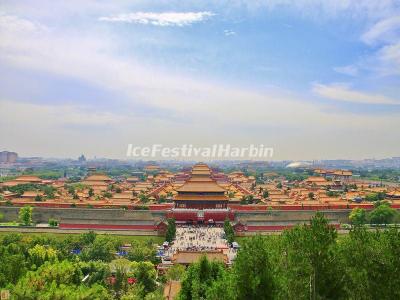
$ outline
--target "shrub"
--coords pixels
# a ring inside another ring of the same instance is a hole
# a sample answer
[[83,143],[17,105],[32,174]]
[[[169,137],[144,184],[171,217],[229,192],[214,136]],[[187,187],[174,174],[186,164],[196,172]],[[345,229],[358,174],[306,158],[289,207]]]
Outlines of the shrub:
[[148,206],[138,205],[139,206],[135,206],[134,209],[137,210],[149,210],[149,207]]
[[54,219],[49,219],[48,222],[49,226],[53,227],[57,227],[58,225],[58,221]]

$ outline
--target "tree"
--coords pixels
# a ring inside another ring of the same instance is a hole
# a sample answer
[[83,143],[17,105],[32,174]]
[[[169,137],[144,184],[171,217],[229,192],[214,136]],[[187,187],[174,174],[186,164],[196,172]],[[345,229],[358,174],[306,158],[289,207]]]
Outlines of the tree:
[[2,246],[0,246],[0,288],[5,286],[10,283],[15,284],[21,276],[25,274],[27,270],[27,263],[25,257],[23,253],[23,249],[17,243],[19,240],[19,235],[12,236],[8,235],[3,238]]
[[309,192],[308,194],[308,198],[311,200],[315,199],[314,198],[314,193],[313,192]]
[[166,278],[169,280],[177,281],[181,280],[184,275],[185,271],[185,267],[179,264],[176,264],[169,268],[166,274]]
[[35,201],[40,202],[43,200],[42,196],[38,194],[35,196]]
[[224,222],[224,228],[225,236],[228,242],[229,243],[231,244],[234,240],[234,234],[235,236],[234,230],[228,218]]
[[97,235],[93,230],[86,232],[80,235],[79,238],[81,246],[85,246],[93,244],[97,236]]
[[174,240],[176,232],[176,228],[175,219],[171,218],[170,217],[167,221],[166,239],[166,241],[171,242]]
[[268,198],[269,196],[269,192],[266,190],[264,190],[263,193],[263,198]]
[[156,275],[156,271],[153,264],[150,262],[132,262],[132,267],[134,276],[139,284],[143,286],[143,296],[147,294],[148,293],[153,292],[156,288],[156,281],[155,283]]
[[139,195],[139,199],[142,203],[146,203],[149,202],[149,197],[145,194],[141,192]]
[[233,266],[233,270],[235,278],[235,288],[238,300],[253,299],[273,299],[275,291],[275,284],[272,272],[272,266],[270,260],[270,254],[267,247],[265,238],[258,235],[244,241],[241,251],[239,251]]
[[127,256],[130,261],[134,261],[138,262],[143,261],[149,261],[155,264],[159,262],[159,258],[156,257],[157,252],[153,245],[146,245],[142,243],[136,242],[137,243],[132,243],[132,247],[129,251]]
[[23,225],[28,226],[32,223],[32,216],[33,208],[29,206],[25,206],[21,208],[20,207],[19,214],[19,220]]
[[55,197],[55,193],[56,189],[52,186],[46,185],[44,185],[41,189],[44,193],[46,196],[46,198],[50,199],[54,199]]
[[369,217],[370,223],[375,224],[390,224],[396,215],[396,210],[390,207],[388,203],[384,203],[382,204],[381,204],[369,213]]
[[166,196],[164,195],[160,195],[158,199],[158,203],[165,203],[166,201]]
[[212,300],[216,299],[221,300],[235,300],[237,299],[236,295],[234,277],[232,271],[226,271],[224,272],[220,272],[219,276],[214,280],[206,291],[206,299]]
[[89,189],[88,193],[89,197],[93,197],[94,196],[94,192],[93,188],[89,188]]
[[106,236],[96,236],[94,242],[90,245],[84,248],[82,255],[83,260],[87,261],[94,260],[99,260],[108,262],[112,260],[114,256],[114,253],[113,253],[116,249],[116,245],[115,245],[112,237]]
[[47,262],[45,263],[35,271],[31,271],[21,278],[12,290],[13,299],[86,299],[110,299],[110,296],[105,288],[97,284],[90,286],[81,285],[83,275],[78,263],[75,263],[67,261],[53,263]]
[[352,224],[356,226],[363,225],[365,224],[367,219],[367,215],[365,209],[361,208],[354,208],[351,213],[350,212],[349,218]]
[[221,290],[215,287],[213,291],[211,291],[212,287],[216,282],[221,283],[219,280],[227,272],[223,264],[215,261],[211,262],[207,260],[206,256],[203,256],[200,261],[189,266],[182,280],[182,285],[179,297],[180,300],[203,299],[227,299],[225,298],[210,298],[206,296],[213,296]]
[[124,294],[128,291],[128,275],[131,271],[131,262],[125,259],[115,259],[117,260],[113,260],[110,264],[110,268],[113,273],[114,279],[113,283],[111,284],[114,291],[114,293],[117,299],[118,299]]
[[398,269],[400,265],[400,231],[396,229],[372,232],[363,227],[355,227],[350,233],[342,238],[340,243],[339,262],[342,266],[344,280],[343,281],[343,287],[346,293],[343,298],[348,299],[400,299],[400,291],[398,287],[400,284],[400,279],[398,275]]
[[54,219],[50,218],[48,221],[49,226],[53,227],[57,227],[58,225],[58,221]]
[[275,186],[279,189],[281,189],[283,187],[281,182],[280,182]]
[[57,251],[54,249],[50,247],[47,248],[41,245],[35,245],[34,247],[28,250],[30,263],[33,265],[33,269],[37,269],[36,268],[41,266],[42,265],[47,261],[51,262],[52,263],[56,261],[57,261]]
[[67,190],[70,195],[74,195],[75,194],[75,190],[74,186],[70,185],[67,187]]
[[0,222],[3,220],[4,216],[1,212],[0,215]]
[[300,225],[288,231],[284,232],[282,241],[283,259],[284,268],[282,269],[284,280],[285,293],[284,298],[295,299],[335,299],[340,298],[342,290],[341,272],[338,268],[335,258],[337,232],[334,227],[330,226],[328,222],[321,213],[317,213],[311,220],[309,225]]

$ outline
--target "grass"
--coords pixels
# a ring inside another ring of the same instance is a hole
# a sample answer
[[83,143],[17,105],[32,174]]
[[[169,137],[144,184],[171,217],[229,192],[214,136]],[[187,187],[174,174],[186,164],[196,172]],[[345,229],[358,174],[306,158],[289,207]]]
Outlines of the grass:
[[[152,240],[157,244],[161,244],[165,241],[164,237],[156,236],[136,236],[118,235],[114,235],[114,234],[111,236],[118,238],[124,243],[140,242],[144,243],[150,240]],[[81,233],[33,233],[19,232],[25,237],[32,237],[30,238],[39,237],[47,237],[53,239],[61,240],[65,239],[68,235],[72,234],[74,235],[79,234]],[[14,232],[0,232],[0,239],[4,236],[8,234],[12,233],[16,234],[17,232],[12,231]],[[106,234],[97,234],[100,235],[108,235]]]
[[19,223],[13,222],[3,222],[5,223],[0,223],[0,226],[19,226]]

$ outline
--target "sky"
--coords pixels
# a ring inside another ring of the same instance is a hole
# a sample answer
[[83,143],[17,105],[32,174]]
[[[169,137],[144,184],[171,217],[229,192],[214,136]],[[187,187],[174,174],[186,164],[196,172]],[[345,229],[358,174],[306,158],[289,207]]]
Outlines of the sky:
[[89,157],[126,158],[127,144],[146,146],[156,144],[173,147],[188,144],[205,147],[217,144],[228,144],[239,147],[262,144],[275,150],[273,160],[350,159],[377,158],[400,156],[400,1],[340,0],[200,1],[152,0],[140,1],[15,1],[1,0],[0,5],[0,150],[17,151],[20,156],[65,157],[77,158],[82,153]]

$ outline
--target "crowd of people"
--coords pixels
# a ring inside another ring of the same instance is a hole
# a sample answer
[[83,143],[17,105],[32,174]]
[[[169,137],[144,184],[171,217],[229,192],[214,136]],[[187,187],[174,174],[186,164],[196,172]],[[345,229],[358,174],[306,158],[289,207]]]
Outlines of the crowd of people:
[[227,242],[224,238],[224,233],[223,229],[219,227],[211,226],[204,227],[204,226],[189,225],[187,226],[178,227],[176,232],[176,236],[173,247],[178,250],[193,251],[206,251],[219,249],[228,248]]
[[236,251],[230,248],[228,243],[224,236],[224,230],[221,226],[211,225],[206,226],[202,225],[181,225],[176,228],[176,234],[175,239],[171,245],[165,250],[164,257],[171,257],[179,251],[201,251],[205,252],[210,251],[221,250],[228,254],[229,257],[233,257]]

